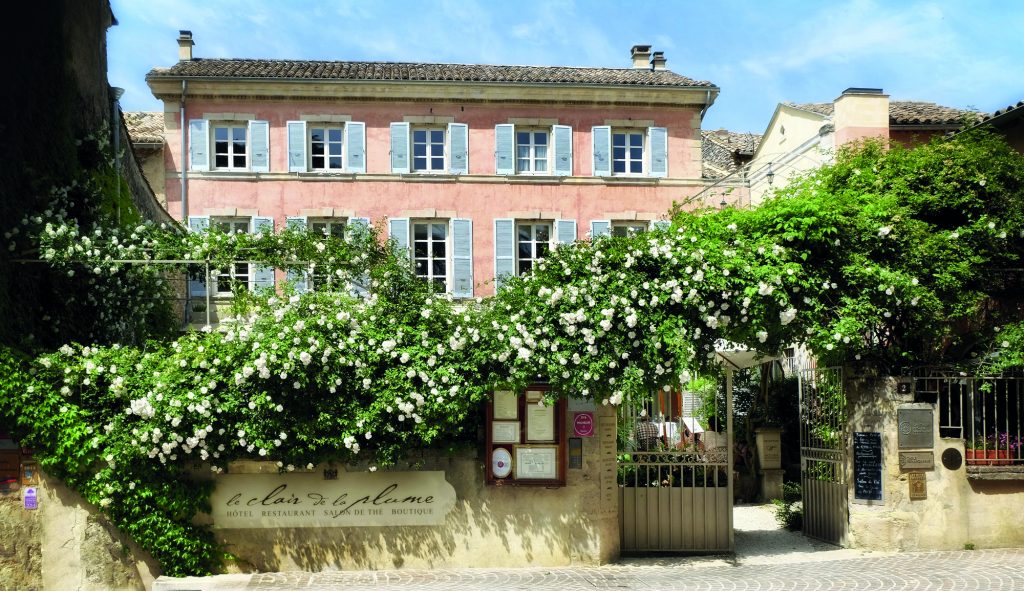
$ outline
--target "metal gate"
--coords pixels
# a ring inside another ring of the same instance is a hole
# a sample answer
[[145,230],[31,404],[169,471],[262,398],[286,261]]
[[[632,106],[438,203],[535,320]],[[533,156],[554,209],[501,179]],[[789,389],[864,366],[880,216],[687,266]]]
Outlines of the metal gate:
[[846,462],[848,431],[846,412],[846,399],[841,368],[810,368],[799,370],[801,477],[803,504],[803,531],[805,535],[833,544],[844,545],[847,539],[849,520],[848,493]]
[[[693,404],[687,404],[687,393],[669,393],[659,392],[643,404],[641,413],[631,406],[620,408],[619,425],[618,477],[621,550],[624,554],[668,552],[733,552],[733,496],[731,438],[731,400],[713,421],[692,416]],[[653,440],[645,437],[644,432],[657,435]]]

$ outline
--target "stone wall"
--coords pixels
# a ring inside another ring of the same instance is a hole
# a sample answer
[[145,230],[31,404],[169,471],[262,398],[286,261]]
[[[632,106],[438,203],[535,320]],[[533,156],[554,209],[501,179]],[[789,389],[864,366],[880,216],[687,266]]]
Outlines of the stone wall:
[[41,540],[39,512],[23,509],[20,499],[15,496],[0,498],[0,591],[38,591],[42,589],[40,544]]
[[[597,412],[598,437],[583,438],[583,469],[567,469],[567,486],[558,488],[517,486],[486,486],[484,475],[485,464],[477,451],[465,451],[448,455],[437,453],[415,455],[394,470],[442,470],[456,492],[456,504],[441,526],[280,528],[274,529],[220,529],[215,531],[227,550],[240,559],[235,568],[242,571],[311,571],[365,569],[595,565],[615,560],[619,555],[618,500],[614,452],[615,410],[601,407]],[[235,464],[233,472],[278,471],[272,463]]]
[[[883,501],[873,506],[855,501],[852,478],[850,488],[850,538],[852,546],[866,549],[911,551],[964,549],[967,544],[977,548],[1024,547],[1024,472],[1019,480],[988,480],[968,479],[964,462],[956,469],[945,468],[941,460],[943,452],[949,449],[956,450],[963,457],[964,443],[962,439],[942,438],[938,436],[938,411],[933,404],[915,403],[913,394],[897,394],[897,380],[893,378],[855,377],[847,381],[847,396],[851,431],[882,432],[883,454]],[[933,409],[935,468],[924,471],[927,498],[915,501],[910,498],[908,471],[900,471],[899,460],[897,411],[901,408]],[[851,450],[847,474],[853,474],[853,455]]]

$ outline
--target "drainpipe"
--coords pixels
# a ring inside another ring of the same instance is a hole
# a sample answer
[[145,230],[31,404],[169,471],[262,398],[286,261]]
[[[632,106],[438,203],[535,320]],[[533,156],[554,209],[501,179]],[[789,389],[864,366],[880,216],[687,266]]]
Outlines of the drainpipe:
[[187,217],[188,213],[187,192],[187,171],[186,128],[188,124],[185,118],[185,104],[187,89],[187,80],[182,80],[182,84],[180,104],[181,155],[180,164],[181,206],[181,218],[183,223],[187,226],[188,221]]
[[705,104],[701,111],[700,116],[701,121],[703,121],[704,116],[711,105],[710,100],[711,90],[707,90],[706,95]]

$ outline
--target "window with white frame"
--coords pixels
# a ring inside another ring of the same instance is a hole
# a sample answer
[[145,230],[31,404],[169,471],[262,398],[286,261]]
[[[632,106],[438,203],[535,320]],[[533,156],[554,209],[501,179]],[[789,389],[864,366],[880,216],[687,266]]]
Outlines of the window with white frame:
[[247,150],[248,138],[248,129],[246,125],[236,125],[214,124],[212,130],[214,142],[214,168],[225,170],[246,170],[248,166]]
[[532,173],[537,174],[546,174],[549,170],[549,132],[545,130],[516,130],[516,172],[526,174]]
[[344,130],[343,126],[328,126],[309,124],[309,141],[310,169],[314,171],[340,171],[344,170],[343,146]]
[[[249,262],[231,262],[229,268],[219,270],[215,278],[215,288],[214,292],[218,295],[232,295],[234,287],[239,286],[248,289],[250,284],[251,270]],[[246,234],[250,232],[250,220],[246,218],[214,218],[211,222],[212,226],[222,232],[230,234]]]
[[548,222],[516,222],[516,243],[517,255],[516,266],[517,274],[521,275],[530,271],[535,263],[546,256],[550,249],[552,238],[552,224]]
[[612,235],[620,237],[630,236],[645,232],[648,228],[647,222],[625,221],[612,221]]
[[449,224],[447,220],[426,220],[411,222],[412,253],[414,272],[416,276],[434,284],[437,292],[448,292],[449,260],[448,234]]
[[613,130],[611,135],[612,143],[612,173],[616,175],[644,175],[644,164],[645,132],[638,130]]
[[411,133],[412,139],[412,170],[418,172],[446,172],[445,155],[445,130],[441,128],[413,128]]

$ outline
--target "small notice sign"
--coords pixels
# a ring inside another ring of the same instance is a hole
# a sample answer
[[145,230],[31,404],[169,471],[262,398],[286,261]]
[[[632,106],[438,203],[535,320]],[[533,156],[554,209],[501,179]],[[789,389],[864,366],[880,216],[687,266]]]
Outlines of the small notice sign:
[[876,432],[854,432],[854,500],[881,501],[883,496],[882,468],[882,445],[881,434]]
[[37,487],[28,487],[24,490],[23,501],[23,505],[26,510],[34,510],[38,509],[38,504]]
[[900,469],[905,471],[916,470],[930,470],[934,468],[934,453],[930,451],[925,452],[899,452],[899,463]]
[[923,500],[927,499],[927,485],[926,474],[922,472],[914,472],[908,474],[909,490],[909,496],[910,500]]
[[594,436],[595,429],[594,416],[594,412],[575,412],[573,421],[575,437],[590,437]]

